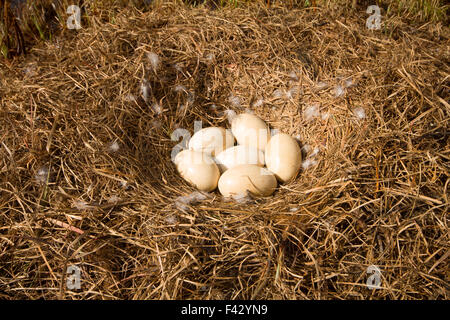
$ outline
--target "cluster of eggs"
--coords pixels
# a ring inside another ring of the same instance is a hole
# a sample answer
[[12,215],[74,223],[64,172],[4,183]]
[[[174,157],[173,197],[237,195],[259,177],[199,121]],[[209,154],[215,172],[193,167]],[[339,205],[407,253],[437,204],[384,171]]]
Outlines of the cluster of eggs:
[[202,191],[212,191],[218,187],[221,194],[226,197],[245,196],[248,192],[255,196],[270,196],[277,187],[278,182],[285,183],[295,178],[301,168],[301,150],[296,140],[287,134],[279,133],[272,136],[269,126],[260,118],[252,114],[244,113],[235,116],[231,122],[231,131],[221,127],[210,127],[202,129],[196,132],[189,141],[188,149],[178,153],[174,160],[177,170],[184,179]]

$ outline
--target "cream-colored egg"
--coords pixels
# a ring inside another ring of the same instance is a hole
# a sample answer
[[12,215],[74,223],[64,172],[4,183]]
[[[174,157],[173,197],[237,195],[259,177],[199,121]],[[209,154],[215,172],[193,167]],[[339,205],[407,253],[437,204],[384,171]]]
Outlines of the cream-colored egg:
[[279,133],[271,137],[266,147],[265,156],[266,167],[274,174],[280,182],[287,182],[293,179],[298,173],[301,166],[302,159],[300,147],[295,139],[288,135],[283,133]]
[[220,175],[220,172],[212,157],[204,153],[191,150],[184,150],[177,154],[174,160],[177,170],[184,179],[200,190],[209,192],[216,189]]
[[230,131],[224,128],[220,127],[210,127],[199,130],[195,133],[189,141],[189,149],[196,151],[203,152],[208,154],[214,156],[226,149],[234,145],[235,139]]
[[253,147],[244,145],[239,145],[227,149],[218,154],[215,158],[221,172],[223,172],[228,169],[230,169],[238,165],[247,164],[253,164],[263,167],[265,161],[263,152]]
[[270,138],[270,131],[268,125],[260,118],[252,114],[246,113],[241,114],[233,118],[231,125],[231,130],[237,141],[241,145],[246,145],[254,147],[262,151],[264,151],[267,143]]
[[274,175],[266,169],[256,165],[239,165],[224,172],[219,179],[218,186],[220,192],[225,197],[246,195],[248,192],[256,196],[269,196],[274,192],[277,186],[277,181]]

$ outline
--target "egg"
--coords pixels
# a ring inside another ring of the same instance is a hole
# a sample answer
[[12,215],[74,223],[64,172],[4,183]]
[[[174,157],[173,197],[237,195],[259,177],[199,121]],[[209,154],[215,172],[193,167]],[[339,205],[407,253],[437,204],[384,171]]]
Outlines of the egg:
[[270,138],[270,132],[269,128],[265,122],[260,118],[252,114],[246,113],[241,114],[233,118],[231,125],[231,130],[237,141],[241,145],[247,145],[258,149],[264,151],[267,143]]
[[287,182],[293,179],[298,173],[301,166],[302,158],[300,148],[296,140],[287,134],[280,133],[271,137],[266,147],[265,154],[265,160],[267,168],[273,173],[280,182]]
[[184,150],[177,154],[174,160],[177,170],[183,178],[199,190],[208,192],[216,189],[220,175],[220,171],[212,157],[205,153],[189,150]]
[[230,169],[238,165],[247,164],[253,164],[263,167],[265,161],[263,152],[253,147],[244,145],[239,145],[227,149],[218,154],[215,158],[215,160],[221,172],[223,172],[228,169]]
[[195,133],[189,141],[189,149],[196,151],[203,152],[213,156],[234,145],[235,139],[231,132],[221,127],[209,127],[200,130]]
[[226,197],[235,196],[239,196],[246,195],[249,191],[252,195],[259,196],[269,196],[274,192],[277,186],[277,181],[274,175],[265,168],[251,164],[245,164],[243,165],[239,165],[224,172],[221,176],[218,183],[218,187],[221,194]]

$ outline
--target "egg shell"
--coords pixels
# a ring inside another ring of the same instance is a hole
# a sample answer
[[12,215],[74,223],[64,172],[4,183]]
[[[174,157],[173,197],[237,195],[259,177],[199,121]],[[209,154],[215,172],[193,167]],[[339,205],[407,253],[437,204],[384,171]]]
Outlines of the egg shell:
[[226,197],[246,195],[248,191],[255,196],[269,196],[274,192],[277,186],[277,181],[274,175],[266,169],[256,165],[239,165],[224,172],[219,179],[218,188],[222,195]]
[[268,125],[260,118],[255,115],[247,113],[242,113],[233,118],[231,125],[231,130],[237,141],[241,145],[246,145],[254,147],[262,151],[264,151],[267,143],[270,138],[270,131]]
[[213,156],[234,145],[235,139],[231,131],[221,127],[209,127],[200,130],[195,133],[189,141],[189,149],[196,151],[203,152]]
[[201,191],[206,191],[208,192],[216,189],[220,175],[220,172],[214,160],[208,154],[190,150],[184,150],[177,154],[174,160],[177,170],[184,179]]
[[234,167],[238,165],[247,164],[254,164],[260,166],[264,166],[265,161],[263,152],[253,147],[244,145],[239,145],[227,149],[218,154],[215,158],[215,160],[221,172],[223,172]]
[[302,161],[301,150],[296,140],[287,134],[280,133],[271,137],[266,147],[265,158],[266,166],[277,178],[281,182],[287,182],[292,180],[298,173],[300,169]]

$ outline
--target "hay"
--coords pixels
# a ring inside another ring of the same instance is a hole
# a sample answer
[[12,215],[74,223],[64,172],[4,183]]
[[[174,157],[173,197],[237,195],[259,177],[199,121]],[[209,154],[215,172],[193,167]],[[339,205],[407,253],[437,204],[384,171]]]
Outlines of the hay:
[[[326,10],[291,10],[275,5],[221,10],[191,9],[168,3],[143,14],[131,8],[119,11],[112,22],[90,17],[90,26],[36,46],[27,57],[1,64],[0,93],[0,297],[12,299],[448,299],[448,180],[449,72],[448,29],[439,24],[408,25],[398,17],[385,18],[383,31],[366,30],[364,12],[343,17]],[[217,192],[200,195],[178,175],[170,159],[173,147],[180,142],[170,139],[177,127],[194,132],[194,121],[202,120],[203,126],[227,124],[228,109],[238,113],[248,109],[267,121],[271,127],[300,138],[306,158],[302,172],[294,182],[280,186],[274,197],[225,202]],[[81,267],[81,289],[70,290],[64,285],[70,264]],[[375,264],[381,271],[381,290],[366,288],[367,268]],[[141,85],[148,86],[146,102],[141,95]]]

